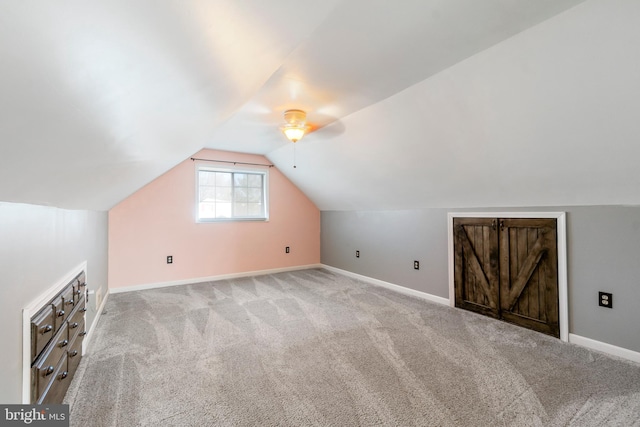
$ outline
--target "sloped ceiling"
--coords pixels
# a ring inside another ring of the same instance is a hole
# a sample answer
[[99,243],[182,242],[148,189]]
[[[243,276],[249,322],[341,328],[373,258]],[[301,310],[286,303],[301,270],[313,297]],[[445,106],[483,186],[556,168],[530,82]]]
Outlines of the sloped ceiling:
[[[394,208],[639,203],[640,172],[629,173],[640,153],[632,143],[640,133],[633,109],[638,88],[638,3],[621,0],[404,0],[398,3],[384,0],[168,1],[113,0],[108,2],[20,0],[0,3],[0,200],[85,209],[106,210],[203,147],[266,155],[322,209],[390,209]],[[316,130],[295,145],[297,168],[293,169],[293,147],[278,131],[286,108],[303,108]]]

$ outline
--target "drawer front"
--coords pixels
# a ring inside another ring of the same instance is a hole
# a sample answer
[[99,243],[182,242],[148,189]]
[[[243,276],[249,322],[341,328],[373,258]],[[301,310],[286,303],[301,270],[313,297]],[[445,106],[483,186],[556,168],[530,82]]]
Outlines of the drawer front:
[[78,334],[71,343],[69,348],[67,352],[68,367],[69,377],[72,378],[74,374],[81,359],[82,353],[82,344],[84,339],[83,335]]
[[66,288],[65,289],[61,295],[63,302],[64,310],[69,313],[72,311],[75,305],[74,296],[74,287],[71,285]]
[[37,402],[38,398],[37,383],[38,378],[37,373],[37,369],[34,365],[31,368],[31,374],[30,395],[30,403],[33,403]]
[[62,356],[66,357],[66,353],[69,344],[67,326],[65,324],[53,339],[53,340],[47,351],[42,355],[40,359],[36,364],[36,368],[35,372],[37,376],[37,394],[41,396],[51,380],[51,376],[54,372],[57,365]]
[[80,321],[80,319],[83,319],[86,311],[86,306],[84,300],[81,300],[75,307],[73,311],[69,314],[69,316],[67,320],[69,324]]
[[84,290],[85,288],[80,286],[79,284],[75,284],[73,287],[73,291],[74,305],[76,306],[80,303],[84,301]]
[[79,301],[84,300],[86,289],[86,277],[84,272],[78,276],[74,291],[74,297],[76,301],[76,306]]
[[35,316],[33,318],[31,322],[31,345],[32,351],[31,356],[31,360],[34,361],[54,335],[55,331],[54,312],[54,307],[50,304],[45,307]]
[[[86,335],[85,330],[85,321],[84,316],[80,316],[74,315],[72,319],[69,320],[68,325],[68,340],[71,342],[78,334],[82,334],[82,336]],[[79,312],[80,315],[84,313]]]
[[65,309],[63,303],[62,297],[60,296],[53,300],[54,312],[54,318],[55,328],[57,332],[60,328],[65,322],[69,312],[69,310]]
[[45,404],[62,403],[63,400],[71,380],[67,368],[67,355],[65,353],[59,362],[52,375],[52,377],[46,386],[37,403],[40,404]]

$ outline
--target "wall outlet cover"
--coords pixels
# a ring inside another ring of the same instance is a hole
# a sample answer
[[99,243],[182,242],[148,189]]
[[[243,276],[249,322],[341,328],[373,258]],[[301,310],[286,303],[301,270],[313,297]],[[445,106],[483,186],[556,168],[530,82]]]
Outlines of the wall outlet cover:
[[600,292],[599,293],[599,306],[605,307],[608,308],[612,308],[612,293]]

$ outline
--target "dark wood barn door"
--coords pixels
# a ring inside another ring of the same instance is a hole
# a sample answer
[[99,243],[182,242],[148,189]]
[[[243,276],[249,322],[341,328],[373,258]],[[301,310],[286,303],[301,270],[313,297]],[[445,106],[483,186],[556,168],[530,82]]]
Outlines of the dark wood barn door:
[[454,244],[455,300],[456,306],[494,317],[499,318],[499,279],[498,256],[499,244],[496,219],[486,218],[454,218]]
[[503,218],[454,218],[454,278],[456,306],[517,324],[538,331],[559,337],[557,259],[557,225],[555,219]]

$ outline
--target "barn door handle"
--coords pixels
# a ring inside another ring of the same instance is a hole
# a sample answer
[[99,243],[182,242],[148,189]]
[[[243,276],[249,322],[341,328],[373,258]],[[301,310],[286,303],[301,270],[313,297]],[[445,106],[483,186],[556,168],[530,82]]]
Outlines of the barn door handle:
[[495,230],[496,230],[497,222],[497,220],[495,219],[493,220],[492,221],[492,229]]
[[504,221],[502,220],[500,220],[500,230],[503,231],[504,229]]

